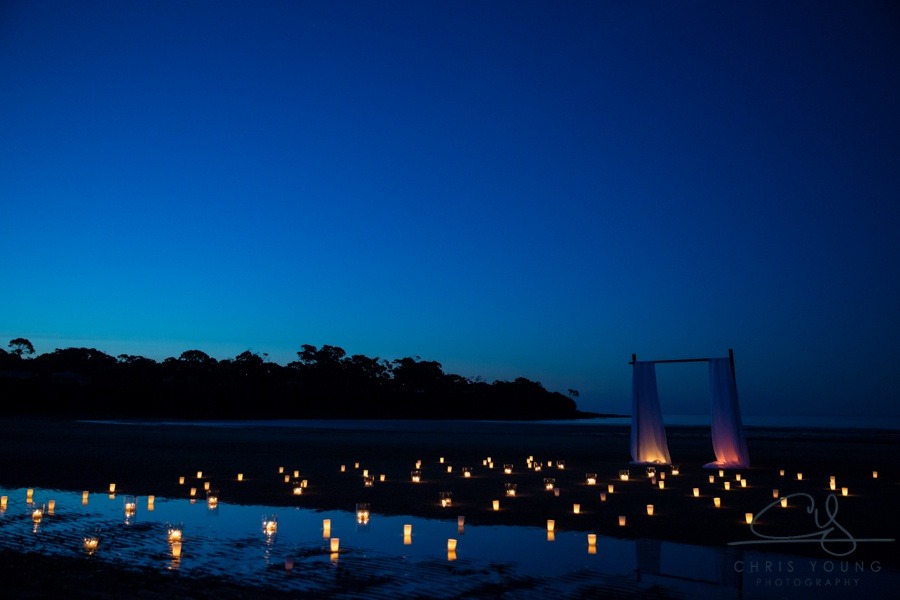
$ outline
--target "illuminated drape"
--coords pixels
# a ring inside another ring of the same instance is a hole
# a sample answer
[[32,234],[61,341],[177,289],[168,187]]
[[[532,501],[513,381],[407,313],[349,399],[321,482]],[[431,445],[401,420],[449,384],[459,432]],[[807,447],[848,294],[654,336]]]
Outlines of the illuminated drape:
[[647,361],[636,361],[633,366],[632,410],[631,447],[632,462],[638,464],[667,464],[671,463],[659,402],[655,369],[655,363]]
[[711,410],[712,416],[711,429],[713,448],[717,460],[704,466],[710,468],[749,468],[749,459],[740,411],[734,374],[729,358],[711,358],[709,362],[710,389],[712,398]]

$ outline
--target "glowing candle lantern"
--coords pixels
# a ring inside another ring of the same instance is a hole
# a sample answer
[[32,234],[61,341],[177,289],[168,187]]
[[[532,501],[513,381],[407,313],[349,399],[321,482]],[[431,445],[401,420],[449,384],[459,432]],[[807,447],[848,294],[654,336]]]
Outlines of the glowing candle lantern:
[[193,487],[191,488],[190,489],[190,495],[191,497],[195,497],[196,496],[197,488]]
[[182,542],[178,541],[173,542],[171,547],[172,549],[172,555],[174,559],[179,559],[182,553]]
[[587,535],[588,541],[588,545],[591,546],[596,546],[596,534],[591,533]]
[[547,532],[551,532],[555,531],[555,520],[551,519],[547,519]]
[[730,482],[726,481],[724,483],[724,488],[726,491],[730,490]]
[[742,488],[746,488],[747,486],[747,479],[741,479],[740,481],[740,485]]
[[718,472],[718,476],[721,477],[719,478],[724,477],[724,469],[719,469]]
[[786,508],[788,504],[788,500],[787,497],[782,497],[780,500],[780,504],[782,508]]
[[720,508],[721,506],[721,501],[719,497],[714,497],[713,499],[714,507],[716,508]]
[[628,470],[620,470],[619,473],[619,479],[623,481],[627,481],[629,478],[630,474]]
[[773,498],[777,499],[779,496],[779,491],[776,487],[776,489],[773,489],[772,496]]
[[415,464],[415,468],[420,470],[422,462],[421,460],[417,460]]
[[558,497],[560,494],[560,488],[558,487],[554,487],[553,492],[555,497]]
[[783,476],[782,477],[785,475],[785,471],[784,469],[780,469],[779,472],[779,476]]
[[872,478],[878,478],[878,471],[872,471]]
[[415,471],[411,471],[411,478],[412,482],[417,483],[421,482],[421,471],[417,470],[413,470]]
[[564,470],[565,468],[565,461],[563,460],[558,460],[557,463],[557,468],[560,470]]
[[714,483],[715,481],[715,477],[712,475],[711,474],[708,478],[709,483]]
[[359,469],[360,465],[359,461],[354,463],[354,468],[357,469]]
[[374,477],[372,476],[365,476],[364,479],[364,487],[372,487],[374,484]]
[[699,497],[700,489],[696,487],[692,488],[693,497]]
[[535,472],[539,472],[543,469],[542,468],[541,464],[536,462],[537,463],[534,463],[533,469]]
[[608,484],[607,488],[607,492],[610,494],[614,493],[614,485],[612,484]]
[[487,465],[489,469],[493,469],[494,467],[494,463],[492,461],[488,461],[488,465]]
[[446,491],[441,491],[440,494],[440,505],[445,508],[451,506],[452,502],[452,492]]
[[597,481],[597,477],[596,473],[587,473],[586,476],[586,485],[596,485]]
[[90,491],[86,490],[82,492],[82,504],[86,505],[88,502],[89,496],[89,492]]
[[471,468],[469,468],[465,467],[464,469],[463,467],[462,473],[464,478],[470,478],[472,473]]
[[196,476],[197,479],[202,479],[203,475],[202,471],[197,471]]
[[182,485],[185,483],[185,478],[184,476],[180,476],[179,479],[179,484]]
[[340,472],[346,472],[346,465],[342,464],[341,466],[340,464]]
[[370,505],[367,503],[358,503],[356,506],[356,511],[357,523],[362,525],[368,524],[370,516]]
[[483,466],[487,466],[488,461],[485,458],[482,462]]
[[665,488],[665,481],[663,480],[659,480],[658,483],[658,487],[661,491],[662,490]]
[[167,540],[170,542],[174,542],[182,540],[183,531],[181,527],[177,525],[168,525],[167,528]]
[[493,511],[499,511],[500,507],[500,501],[498,500],[493,500],[492,503],[492,507]]
[[278,469],[278,473],[283,475],[285,468],[284,466],[279,466]]
[[283,480],[284,478],[284,483],[288,483],[292,480],[291,479],[290,475],[286,474],[285,473]]
[[274,535],[277,531],[277,515],[268,515],[263,517],[263,529],[264,533],[268,535]]
[[453,468],[452,465],[448,465],[447,468],[447,473],[452,473]]
[[97,549],[99,545],[99,538],[92,535],[83,537],[83,547],[89,554],[93,554]]
[[753,520],[753,513],[748,512],[746,513],[745,514],[745,520],[747,524],[752,524]]
[[330,539],[330,549],[332,553],[337,553],[339,552],[340,544],[340,539],[335,537]]
[[439,460],[439,461],[442,465],[444,462],[444,457],[440,457]]
[[323,519],[323,538],[329,538],[331,535],[331,519]]
[[671,471],[672,476],[676,476],[680,474],[680,470],[678,466],[674,466],[673,464]]
[[380,474],[379,476],[379,480],[380,482],[384,482],[386,479],[386,475],[384,474]]
[[545,478],[543,479],[544,485],[544,489],[547,491],[551,491],[554,489],[555,485],[555,479],[553,478]]
[[842,487],[841,490],[842,496],[848,496],[849,492],[849,491],[848,487]]
[[56,503],[55,499],[52,499],[48,501],[48,514],[53,515],[55,511],[55,507]]
[[41,522],[43,515],[43,507],[39,507],[32,510],[32,519],[35,524]]
[[622,527],[626,526],[626,516],[622,515],[618,515],[618,524],[621,528]]
[[576,514],[580,514],[580,509],[581,507],[579,503],[575,503],[574,505],[573,503],[573,513]]
[[741,474],[740,473],[736,473],[738,474],[735,474],[735,479],[736,481],[740,481],[742,478]]
[[404,524],[403,529],[403,534],[406,538],[406,536],[411,536],[412,529],[412,525],[410,524]]
[[504,474],[511,474],[513,469],[513,465],[511,464],[504,464],[503,470]]
[[0,496],[0,509],[5,510],[7,509],[8,501],[8,496],[3,495],[5,496]]
[[506,495],[507,496],[515,496],[516,494],[517,485],[514,483],[507,483],[505,487]]
[[663,480],[666,478],[666,474],[663,470],[663,472],[660,472],[658,475],[661,480]]
[[802,472],[798,472],[797,475],[797,480],[802,480],[803,478],[803,476]]
[[829,485],[830,490],[834,491],[836,488],[836,483],[835,481],[831,481],[830,480]]
[[600,498],[601,502],[605,502],[607,498],[607,496],[605,492],[601,492],[600,494]]
[[204,489],[205,491],[209,491],[210,489],[210,482],[208,481],[206,482],[204,482]]
[[648,515],[651,516],[654,514],[654,506],[653,504],[650,504],[646,505],[646,510]]
[[[298,478],[300,477],[300,473],[299,470],[294,470],[293,472],[293,476],[294,478]],[[364,471],[364,475],[366,474]]]
[[149,495],[147,499],[147,506],[149,511],[150,511],[154,510],[155,504],[155,496],[153,495]]
[[656,474],[656,468],[654,467],[648,467],[645,469],[645,473],[648,478],[655,478]]
[[836,480],[836,476],[832,475],[828,477],[830,482],[835,482]]
[[451,552],[455,551],[457,546],[457,540],[452,538],[449,538],[447,542],[447,550]]
[[110,483],[109,486],[109,492],[110,494],[114,494],[116,490],[116,484],[114,483]]
[[125,499],[124,506],[124,511],[127,516],[135,515],[136,509],[136,500],[130,496]]
[[304,480],[301,480],[300,484],[302,488],[307,488],[308,486],[308,480],[306,479],[302,479]]
[[[367,477],[368,475],[368,469],[364,469],[362,473],[363,477]],[[300,475],[295,475],[295,477],[298,477]]]
[[210,490],[207,495],[207,503],[209,508],[213,509],[217,507],[219,499],[218,490]]

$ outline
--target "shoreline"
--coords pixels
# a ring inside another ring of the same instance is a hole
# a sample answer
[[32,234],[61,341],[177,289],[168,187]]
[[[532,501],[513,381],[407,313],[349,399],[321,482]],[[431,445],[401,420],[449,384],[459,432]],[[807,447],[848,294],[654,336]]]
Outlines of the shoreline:
[[[900,431],[805,431],[751,428],[746,431],[752,467],[739,471],[749,487],[739,488],[732,470],[722,476],[701,466],[714,458],[708,429],[697,427],[667,427],[670,452],[681,473],[674,476],[668,468],[664,490],[650,483],[642,467],[629,464],[630,427],[610,425],[597,428],[527,422],[432,422],[421,431],[392,427],[381,430],[356,427],[273,427],[261,425],[185,427],[148,423],[121,425],[51,419],[0,419],[0,432],[10,449],[0,455],[0,484],[13,488],[31,487],[103,493],[114,482],[118,493],[187,499],[192,482],[211,481],[225,503],[296,507],[324,510],[351,510],[356,502],[370,502],[375,513],[443,519],[447,514],[438,501],[440,491],[452,491],[454,508],[472,524],[544,527],[547,518],[555,518],[558,528],[632,540],[647,538],[717,547],[749,538],[744,512],[759,512],[772,502],[773,487],[783,495],[806,493],[822,508],[829,493],[838,493],[840,525],[858,539],[896,538],[900,525],[893,499],[898,487],[897,453]],[[812,518],[800,505],[767,511],[767,526],[778,535],[794,534]],[[860,544],[851,559],[878,562],[889,568],[900,567],[896,542],[888,544]],[[296,469],[309,486],[300,498],[293,496],[278,467],[290,474]],[[768,549],[814,558],[831,558],[816,547],[790,548],[772,546]],[[505,483],[517,483],[518,493],[513,504],[503,500]],[[409,474],[419,459],[424,481],[412,485]],[[542,489],[543,477],[554,477],[560,496]],[[517,508],[495,512],[490,508],[494,498]],[[362,470],[377,476],[373,488],[363,487]],[[542,473],[526,468],[529,455],[543,464]],[[837,492],[828,492],[829,475],[837,476]],[[619,514],[628,515],[628,527],[619,528],[616,521]],[[711,507],[714,494],[725,500],[721,510]],[[586,485],[585,475],[597,473],[597,485]],[[631,471],[629,482],[617,479],[622,468]],[[465,480],[460,474],[462,467],[472,468],[473,477]],[[644,506],[653,502],[656,512],[648,519]],[[502,474],[503,464],[513,464],[513,474]],[[852,493],[841,498],[840,487],[847,485]],[[572,514],[573,503],[581,503],[581,514]],[[693,486],[702,490],[699,499],[690,494]],[[722,487],[727,479],[735,488],[727,492]],[[482,464],[489,456],[494,464],[493,470]]]

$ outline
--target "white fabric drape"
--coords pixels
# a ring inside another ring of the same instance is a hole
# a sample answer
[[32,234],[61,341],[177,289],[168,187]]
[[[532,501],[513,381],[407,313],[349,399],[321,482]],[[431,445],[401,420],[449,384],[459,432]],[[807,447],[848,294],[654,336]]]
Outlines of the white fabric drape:
[[670,464],[670,457],[659,402],[656,376],[654,363],[647,361],[636,361],[633,366],[632,410],[631,447],[632,462],[636,464]]
[[712,400],[711,408],[712,418],[711,426],[712,442],[716,460],[704,466],[710,468],[749,468],[749,458],[743,428],[735,380],[730,358],[709,358],[709,375]]

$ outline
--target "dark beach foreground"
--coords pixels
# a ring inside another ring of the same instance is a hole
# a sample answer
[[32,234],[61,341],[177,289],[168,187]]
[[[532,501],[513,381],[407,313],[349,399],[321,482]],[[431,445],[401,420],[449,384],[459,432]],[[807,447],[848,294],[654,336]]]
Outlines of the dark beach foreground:
[[[0,484],[10,488],[29,487],[104,493],[113,482],[118,493],[176,498],[202,497],[205,482],[219,490],[221,502],[273,506],[294,506],[324,510],[352,510],[356,502],[369,502],[378,514],[446,518],[438,496],[451,491],[454,514],[465,514],[467,523],[540,526],[554,518],[558,530],[581,531],[631,539],[651,538],[708,546],[724,546],[739,540],[761,540],[749,532],[744,513],[757,513],[759,527],[776,538],[826,529],[826,499],[833,493],[840,512],[829,520],[855,539],[896,539],[900,520],[896,513],[898,441],[898,431],[747,428],[751,468],[719,474],[702,466],[714,458],[708,429],[671,426],[667,431],[670,453],[679,473],[662,466],[653,484],[642,467],[630,464],[629,427],[603,425],[595,421],[576,423],[401,421],[372,424],[345,422],[267,426],[262,425],[218,426],[90,423],[47,419],[0,420],[4,450],[0,455]],[[277,598],[277,591],[257,589],[246,582],[184,580],[148,571],[124,573],[100,563],[21,554],[5,548],[0,559],[0,576],[9,598]],[[899,567],[897,543],[859,543],[846,559]],[[814,558],[835,558],[819,544],[794,544],[776,549]],[[772,507],[774,488],[782,495],[799,494],[788,508]],[[294,471],[309,483],[300,497],[293,493]],[[421,460],[422,482],[413,483],[409,474]],[[559,495],[544,489],[544,479],[552,476]],[[517,496],[504,496],[507,483],[517,484]],[[819,510],[819,524],[807,509],[811,501]],[[597,473],[596,485],[587,485],[586,473]],[[375,479],[371,487],[364,486],[364,471]],[[631,472],[628,482],[618,478],[624,468]],[[104,586],[83,585],[102,577]],[[617,525],[620,514],[628,519],[625,528]],[[722,508],[713,508],[713,497],[721,498]],[[829,490],[829,477],[836,479],[836,491]],[[493,511],[492,501],[499,500],[503,510]],[[473,470],[470,479],[462,476],[463,467]],[[654,504],[654,515],[647,515],[647,504]]]

